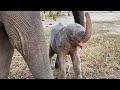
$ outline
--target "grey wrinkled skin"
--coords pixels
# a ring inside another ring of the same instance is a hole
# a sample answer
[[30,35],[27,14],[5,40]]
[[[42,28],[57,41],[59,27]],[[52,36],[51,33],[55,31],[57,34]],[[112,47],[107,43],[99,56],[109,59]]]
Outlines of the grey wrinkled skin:
[[12,57],[14,49],[15,48],[19,51],[24,58],[27,64],[31,71],[34,78],[37,79],[53,79],[53,73],[50,65],[49,56],[48,52],[46,46],[47,48],[45,37],[43,30],[42,21],[41,22],[40,12],[38,11],[1,11],[0,14],[0,19],[3,24],[0,23],[0,79],[4,79],[8,78],[10,66],[10,64]]
[[76,23],[68,25],[67,26],[62,24],[63,23],[59,23],[53,27],[51,31],[50,45],[49,50],[49,56],[51,61],[52,56],[55,54],[57,54],[56,62],[55,67],[58,68],[58,74],[57,78],[60,79],[65,79],[65,69],[66,55],[68,54],[70,55],[72,60],[73,66],[75,73],[75,78],[77,79],[81,79],[82,77],[81,72],[80,57],[77,51],[77,45],[78,47],[77,43],[79,43],[84,35],[86,31],[84,27],[81,25]]

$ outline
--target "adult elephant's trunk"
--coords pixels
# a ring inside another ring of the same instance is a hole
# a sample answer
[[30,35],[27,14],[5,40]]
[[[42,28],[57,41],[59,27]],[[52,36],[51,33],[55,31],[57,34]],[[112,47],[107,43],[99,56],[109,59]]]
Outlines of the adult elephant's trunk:
[[79,23],[80,24],[83,26],[84,26],[84,12],[82,11],[72,11],[74,18],[75,23]]
[[91,35],[91,31],[92,27],[91,20],[90,16],[88,12],[85,13],[86,19],[86,32],[84,36],[81,41],[84,43],[85,43],[90,39]]

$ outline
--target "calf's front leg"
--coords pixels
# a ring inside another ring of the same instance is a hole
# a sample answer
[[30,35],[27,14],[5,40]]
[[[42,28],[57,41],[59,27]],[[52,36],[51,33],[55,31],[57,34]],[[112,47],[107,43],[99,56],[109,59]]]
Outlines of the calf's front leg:
[[70,54],[72,61],[75,74],[75,79],[82,79],[81,68],[81,64],[80,57],[77,51],[77,48],[75,49],[74,50],[70,52]]
[[57,55],[57,62],[59,63],[58,66],[58,77],[56,78],[61,79],[65,79],[65,72],[66,74],[65,67],[66,58],[66,54],[65,50],[63,50],[61,49],[59,53]]

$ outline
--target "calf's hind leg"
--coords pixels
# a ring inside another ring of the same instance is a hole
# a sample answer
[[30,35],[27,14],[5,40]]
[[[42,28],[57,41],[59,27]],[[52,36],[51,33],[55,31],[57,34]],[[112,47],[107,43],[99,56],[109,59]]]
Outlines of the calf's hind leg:
[[55,53],[52,48],[50,44],[49,49],[49,55],[50,61],[51,63],[51,59]]
[[57,56],[55,64],[55,68],[58,69],[59,67],[59,62],[58,58],[59,60],[58,56]]
[[14,50],[14,49],[9,41],[9,39],[7,35],[4,27],[2,23],[0,23],[0,79],[7,79],[9,74],[10,66],[10,65],[12,58]]
[[[55,53],[52,48],[50,44],[49,49],[49,55],[50,61],[51,63],[51,59]],[[55,68],[58,69],[59,67],[58,55],[55,62]]]

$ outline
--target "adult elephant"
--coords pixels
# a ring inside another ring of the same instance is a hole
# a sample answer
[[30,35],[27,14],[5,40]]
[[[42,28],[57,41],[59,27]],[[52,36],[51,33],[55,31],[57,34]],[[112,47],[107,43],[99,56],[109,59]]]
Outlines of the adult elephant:
[[[14,50],[15,47],[21,54],[24,58],[27,64],[31,71],[34,78],[39,79],[53,79],[53,73],[50,65],[50,61],[49,59],[45,37],[43,30],[42,22],[39,11],[0,11],[0,18],[1,16],[0,25],[0,79],[4,79],[8,78],[9,73],[10,65],[12,58]],[[84,20],[79,18],[84,18],[82,17],[78,16],[83,14],[83,12],[76,11],[73,11],[74,18],[76,23],[80,23],[81,25],[81,20]],[[79,12],[79,14],[77,13]]]
[[83,26],[84,26],[84,12],[82,11],[72,11],[74,18],[75,23],[79,23],[80,24]]
[[38,11],[1,11],[0,14],[2,24],[1,22],[0,25],[0,79],[4,79],[8,78],[9,71],[10,67],[11,60],[13,55],[14,48],[16,48],[21,54],[24,58],[27,64],[31,71],[34,78],[39,79],[53,79],[53,73],[50,65],[50,61],[48,55],[48,51],[46,47],[47,47],[45,37],[43,30],[42,21],[41,22],[40,12]]

